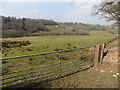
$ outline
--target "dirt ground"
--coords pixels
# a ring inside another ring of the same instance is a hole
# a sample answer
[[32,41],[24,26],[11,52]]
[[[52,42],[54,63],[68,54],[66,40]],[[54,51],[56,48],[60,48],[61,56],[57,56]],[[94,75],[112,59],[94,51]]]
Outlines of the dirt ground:
[[96,69],[102,70],[104,72],[116,72],[117,74],[118,70],[118,48],[116,47],[112,48],[111,47],[108,51],[107,55],[103,58],[103,61],[101,65],[97,67],[99,68]]

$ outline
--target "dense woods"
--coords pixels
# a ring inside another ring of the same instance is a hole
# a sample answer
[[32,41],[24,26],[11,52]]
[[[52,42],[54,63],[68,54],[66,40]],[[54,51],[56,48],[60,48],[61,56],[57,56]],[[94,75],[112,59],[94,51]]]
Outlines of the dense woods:
[[2,16],[2,37],[16,37],[29,36],[30,33],[33,33],[39,31],[48,31],[48,27],[47,29],[45,25],[57,25],[57,23],[55,21],[51,20],[37,19],[23,18],[10,17],[6,17]]

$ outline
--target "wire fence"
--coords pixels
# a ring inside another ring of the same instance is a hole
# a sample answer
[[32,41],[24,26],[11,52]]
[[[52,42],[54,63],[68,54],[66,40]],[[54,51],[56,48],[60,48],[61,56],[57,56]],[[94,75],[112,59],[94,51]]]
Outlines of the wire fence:
[[86,47],[71,49],[59,51],[45,53],[29,55],[20,56],[14,57],[4,58],[0,59],[2,62],[2,67],[0,67],[1,70],[2,68],[2,75],[0,75],[1,79],[0,80],[1,81],[3,82],[0,84],[0,87],[5,88],[16,88],[25,87],[32,83],[46,81],[50,79],[53,79],[62,77],[66,75],[68,75],[72,73],[92,67],[94,65],[95,51],[95,47],[97,46],[89,46],[91,47]]

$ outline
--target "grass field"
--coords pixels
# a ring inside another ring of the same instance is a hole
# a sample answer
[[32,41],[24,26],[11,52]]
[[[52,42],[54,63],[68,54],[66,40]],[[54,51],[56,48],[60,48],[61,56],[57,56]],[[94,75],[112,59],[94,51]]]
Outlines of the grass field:
[[[14,48],[9,48],[5,49],[8,51],[5,51],[6,55],[4,54],[1,56],[6,57],[18,56],[32,54],[42,53],[55,51],[57,48],[58,50],[65,49],[69,49],[83,47],[93,45],[100,44],[106,42],[110,40],[115,37],[113,35],[105,31],[90,31],[90,36],[86,36],[74,35],[56,36],[41,36],[29,37],[13,38],[5,38],[2,40],[21,40],[19,41],[26,40],[30,40],[31,44],[31,45],[26,46],[19,48],[20,47]],[[4,51],[4,48],[3,49]],[[32,50],[29,50],[30,49]]]
[[[4,52],[3,57],[7,57],[18,56],[24,55],[35,54],[49,52],[61,50],[67,49],[71,49],[76,48],[88,46],[100,44],[106,42],[107,42],[113,39],[114,37],[113,35],[107,32],[103,31],[89,31],[90,35],[88,36],[71,35],[67,36],[39,36],[31,37],[13,38],[5,38],[2,40],[14,40],[12,41],[20,40],[20,41],[24,40],[28,40],[32,43],[30,45],[26,46],[10,48],[3,48]],[[1,63],[3,63],[3,66],[15,65],[16,64],[26,63],[28,62],[40,60],[47,59],[51,58],[56,57],[59,55],[63,56],[68,55],[74,54],[80,52],[78,51],[74,52],[65,52],[65,53],[49,55],[41,57],[42,56],[31,57],[27,57],[23,59],[23,58],[11,60],[5,60]],[[23,70],[32,68],[45,65],[49,65],[50,64],[59,62],[59,59],[52,59],[54,60],[47,61],[36,63],[30,63],[26,65],[13,67],[7,68],[3,70],[5,72],[3,73],[8,73],[20,70]],[[36,75],[36,73],[32,74],[30,74],[5,80],[2,82],[7,82],[18,79],[23,78],[29,76]],[[30,71],[26,71],[27,72],[23,72],[7,75],[3,76],[3,78],[7,78],[23,74],[29,73]],[[92,58],[94,58],[90,56],[94,56],[94,53],[84,53],[81,55],[83,56],[79,55],[77,56],[80,57],[80,58],[85,56],[86,55],[87,55]],[[76,61],[77,59],[77,57],[72,57],[70,58],[65,58],[62,60],[61,61],[69,60],[71,59],[75,59],[72,61]],[[51,66],[43,68],[34,70],[31,71],[32,72],[33,72],[37,70],[41,70],[46,68],[50,68]],[[84,51],[86,52],[86,50],[82,50]],[[15,81],[14,84],[16,83]],[[69,63],[71,63],[70,61]],[[12,84],[11,82],[10,84]]]

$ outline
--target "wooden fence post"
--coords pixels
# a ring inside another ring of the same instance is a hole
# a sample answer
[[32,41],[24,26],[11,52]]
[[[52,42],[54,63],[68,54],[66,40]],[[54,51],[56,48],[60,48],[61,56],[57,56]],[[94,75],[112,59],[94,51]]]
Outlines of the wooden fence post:
[[95,55],[94,66],[97,67],[100,60],[100,45],[96,45],[95,51]]
[[100,54],[100,62],[102,65],[103,60],[103,56],[105,45],[104,43],[101,47]]

